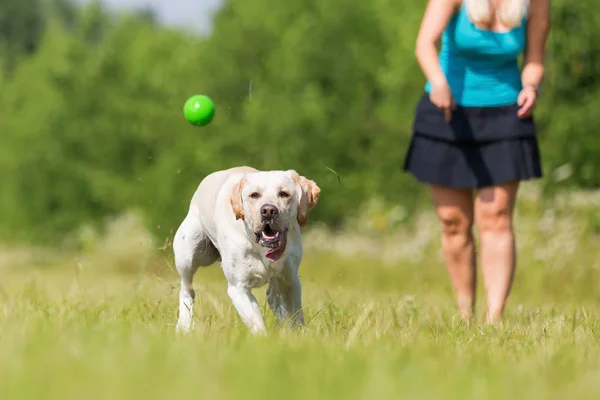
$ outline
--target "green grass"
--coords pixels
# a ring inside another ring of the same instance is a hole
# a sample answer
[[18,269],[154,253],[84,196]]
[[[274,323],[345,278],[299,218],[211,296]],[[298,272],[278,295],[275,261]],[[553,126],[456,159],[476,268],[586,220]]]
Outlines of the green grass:
[[[317,257],[305,265],[304,288],[308,325],[302,333],[279,328],[265,309],[270,332],[266,338],[253,338],[241,324],[225,295],[225,284],[217,269],[200,271],[197,286],[198,300],[197,331],[185,338],[173,334],[177,301],[176,278],[172,275],[165,278],[93,273],[78,278],[62,270],[13,273],[3,278],[2,305],[0,309],[0,399],[158,399],[189,396],[200,398],[335,398],[358,399],[384,398],[505,399],[530,399],[597,398],[600,393],[600,314],[593,301],[581,303],[564,291],[540,296],[536,287],[531,298],[523,284],[514,291],[504,324],[496,328],[461,324],[456,320],[445,273],[439,264],[423,274],[401,265],[392,267],[347,260],[334,265],[333,258],[324,257],[320,264]],[[348,280],[322,282],[314,278],[322,268],[335,268],[342,276],[366,269],[376,274],[377,267],[388,280],[380,291],[377,279],[365,279],[350,284]],[[437,284],[431,282],[420,288],[411,273],[436,276]],[[257,290],[262,304],[265,296]],[[574,282],[562,281],[565,287]]]
[[[218,266],[199,271],[196,281],[197,305],[196,332],[184,337],[174,334],[177,308],[178,280],[167,253],[140,264],[126,257],[132,251],[107,252],[105,245],[77,260],[60,255],[50,259],[26,257],[18,263],[0,258],[0,399],[165,399],[169,398],[262,399],[600,399],[600,310],[598,306],[600,249],[597,235],[586,224],[587,218],[567,208],[553,210],[555,218],[548,222],[547,210],[537,212],[529,203],[522,205],[518,226],[520,248],[518,272],[503,324],[494,328],[475,323],[468,326],[458,321],[446,272],[439,256],[436,225],[425,215],[417,232],[406,232],[379,238],[336,236],[326,240],[327,252],[320,248],[325,232],[307,236],[307,255],[302,267],[306,328],[298,332],[278,327],[265,305],[264,288],[256,292],[265,314],[270,335],[253,338],[240,321],[225,293],[226,285]],[[361,240],[365,248],[380,245],[376,252],[339,256],[345,244],[357,250]],[[484,306],[484,292],[479,289],[479,305]],[[395,257],[389,256],[398,248],[403,250]],[[478,322],[484,309],[479,307]]]

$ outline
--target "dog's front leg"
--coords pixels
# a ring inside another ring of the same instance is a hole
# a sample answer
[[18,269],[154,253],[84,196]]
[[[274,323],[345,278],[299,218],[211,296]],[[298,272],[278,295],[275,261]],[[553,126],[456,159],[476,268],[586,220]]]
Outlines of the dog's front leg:
[[264,322],[260,312],[260,308],[256,299],[251,292],[250,288],[245,287],[238,285],[231,285],[230,283],[227,292],[232,301],[233,304],[242,320],[254,334],[262,334],[266,332]]
[[289,275],[284,275],[272,279],[267,290],[267,297],[269,305],[279,322],[286,322],[290,321],[294,325],[304,325],[304,318],[302,309],[301,290],[300,278],[294,273]]

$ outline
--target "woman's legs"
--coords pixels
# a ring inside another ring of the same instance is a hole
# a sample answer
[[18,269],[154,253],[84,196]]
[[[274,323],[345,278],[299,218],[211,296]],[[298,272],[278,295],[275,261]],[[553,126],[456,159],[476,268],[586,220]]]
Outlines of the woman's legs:
[[519,182],[516,181],[501,185],[478,190],[475,202],[475,222],[480,233],[482,270],[487,297],[487,306],[486,323],[496,323],[502,314],[513,280],[516,262],[515,240],[513,230],[512,219]]
[[442,247],[446,264],[455,293],[459,310],[462,318],[466,320],[471,318],[474,312],[476,280],[476,263],[474,241],[472,232],[473,216],[473,195],[471,190],[454,189],[435,186],[430,186],[431,196],[438,215],[442,223]]

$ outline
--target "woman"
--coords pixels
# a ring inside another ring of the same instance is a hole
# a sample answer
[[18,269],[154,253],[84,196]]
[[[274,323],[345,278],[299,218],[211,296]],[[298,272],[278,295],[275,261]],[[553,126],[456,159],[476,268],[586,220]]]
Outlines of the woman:
[[[472,225],[476,224],[481,242],[480,256],[487,299],[486,323],[495,323],[502,315],[514,276],[516,257],[512,219],[519,181],[542,177],[540,159],[532,114],[544,73],[544,55],[549,26],[549,0],[429,0],[417,39],[416,56],[427,79],[426,92],[417,107],[412,140],[406,158],[404,169],[429,185],[433,202],[442,224],[442,248],[461,316],[468,320],[473,316],[476,284],[476,258]],[[523,67],[519,70],[518,57],[523,54]],[[438,56],[437,45],[441,38],[441,48]]]

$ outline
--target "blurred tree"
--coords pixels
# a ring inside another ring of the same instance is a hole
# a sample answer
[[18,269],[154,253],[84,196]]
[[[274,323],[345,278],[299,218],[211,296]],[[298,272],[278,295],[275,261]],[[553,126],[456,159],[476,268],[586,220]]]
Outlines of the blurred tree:
[[[600,114],[596,111],[600,105],[599,93],[600,85],[600,44],[596,39],[600,18],[598,12],[599,4],[589,0],[584,1],[559,0],[552,2],[552,31],[549,42],[548,67],[546,83],[543,89],[538,116],[542,129],[540,130],[543,140],[542,154],[548,177],[546,183],[551,191],[563,186],[595,188],[600,187],[600,138],[596,130],[600,123]],[[552,175],[553,170],[565,166],[560,170],[571,172]]]
[[[424,79],[414,57],[414,43],[425,4],[382,0],[372,2],[297,0],[230,0],[216,17],[213,34],[206,39],[158,26],[154,17],[143,13],[121,16],[110,15],[97,2],[80,10],[65,0],[53,0],[34,42],[36,51],[24,58],[15,56],[11,78],[0,77],[0,182],[0,239],[45,242],[58,241],[83,223],[102,222],[103,218],[132,209],[141,212],[161,240],[171,235],[186,211],[189,199],[201,179],[213,170],[243,164],[269,169],[293,169],[317,181],[324,192],[311,217],[339,228],[351,217],[362,216],[370,200],[382,200],[386,211],[399,204],[408,218],[419,207],[428,207],[425,188],[400,170],[410,135],[414,108],[423,90]],[[598,5],[590,0],[557,0],[553,5],[553,20],[548,59],[548,77],[537,113],[548,189],[564,185],[596,187],[600,184],[600,141],[597,137],[598,45],[594,40]],[[213,124],[200,129],[185,123],[181,110],[186,97],[198,93],[210,94],[218,108]],[[24,13],[19,21],[10,21],[15,27],[29,26]],[[574,173],[552,173],[566,164]],[[21,53],[29,51],[23,43]],[[331,169],[339,173],[341,183]]]
[[44,19],[42,13],[41,0],[3,0],[0,3],[0,56],[3,62],[3,66],[4,70],[9,72],[13,70],[20,55],[25,54],[31,54],[37,49],[40,38],[44,28]]
[[74,28],[78,21],[78,14],[79,8],[70,0],[49,0],[44,4],[46,4],[45,13],[47,19],[55,19],[59,21],[65,27],[69,29]]

